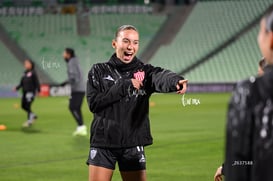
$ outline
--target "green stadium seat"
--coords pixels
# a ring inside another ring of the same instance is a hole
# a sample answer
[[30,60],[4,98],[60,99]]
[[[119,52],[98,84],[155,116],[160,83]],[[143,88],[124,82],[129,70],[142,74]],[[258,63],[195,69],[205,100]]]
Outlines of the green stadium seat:
[[[224,42],[233,36],[265,11],[267,7],[272,4],[272,0],[249,0],[251,1],[241,0],[219,1],[213,0],[215,1],[198,1],[190,15],[181,29],[173,41],[173,42],[166,46],[162,46],[156,54],[152,57],[151,62],[152,64],[165,67],[178,73],[185,69],[212,51]],[[255,58],[255,56],[251,58]]]
[[[85,37],[81,37],[77,35],[76,17],[72,15],[51,15],[35,16],[13,17],[0,17],[0,21],[7,30],[12,38],[26,51],[37,64],[41,68],[56,82],[63,82],[66,78],[66,65],[62,58],[62,53],[65,47],[70,47],[74,48],[81,62],[82,67],[86,76],[93,63],[106,61],[114,51],[111,46],[111,42],[114,37],[114,32],[120,25],[127,24],[135,25],[139,29],[140,35],[140,53],[141,53],[156,33],[164,21],[166,16],[160,15],[141,14],[137,15],[107,14],[100,15],[91,15],[90,20],[91,32],[90,36]],[[44,67],[43,62],[52,63],[57,63],[61,66],[57,68],[52,68]],[[145,24],[142,22],[145,18]]]
[[200,66],[194,69],[185,75],[190,81],[192,83],[211,83],[228,82],[236,82],[240,80],[257,74],[258,62],[261,57],[257,42],[258,25],[247,33],[242,36],[234,43],[228,47],[218,54],[216,55]]
[[17,85],[20,81],[20,79],[23,74],[24,68],[23,69],[23,64],[19,62],[4,44],[0,41],[0,54],[2,55],[1,59],[0,74],[1,79],[0,80],[0,85],[5,86],[13,86]]

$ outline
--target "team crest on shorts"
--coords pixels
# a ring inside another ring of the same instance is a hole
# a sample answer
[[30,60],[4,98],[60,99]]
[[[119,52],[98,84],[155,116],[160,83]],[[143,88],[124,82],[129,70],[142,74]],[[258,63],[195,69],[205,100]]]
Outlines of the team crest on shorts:
[[93,149],[90,151],[90,155],[91,159],[94,159],[97,153],[97,150],[95,149]]
[[141,163],[145,163],[146,161],[144,154],[142,154],[140,159],[139,162]]
[[145,72],[141,70],[139,71],[134,73],[134,78],[140,81],[143,81],[145,77]]

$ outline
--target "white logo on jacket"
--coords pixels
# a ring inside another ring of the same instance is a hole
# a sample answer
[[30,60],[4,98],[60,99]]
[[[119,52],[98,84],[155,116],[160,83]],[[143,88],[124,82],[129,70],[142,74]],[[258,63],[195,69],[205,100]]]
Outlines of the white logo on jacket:
[[103,79],[111,81],[115,81],[109,74],[108,76],[103,78]]
[[131,87],[128,88],[128,93],[129,97],[134,97],[132,96],[138,97],[139,96],[143,96],[147,94],[145,90],[143,89],[138,89],[140,90],[136,89],[131,89]]

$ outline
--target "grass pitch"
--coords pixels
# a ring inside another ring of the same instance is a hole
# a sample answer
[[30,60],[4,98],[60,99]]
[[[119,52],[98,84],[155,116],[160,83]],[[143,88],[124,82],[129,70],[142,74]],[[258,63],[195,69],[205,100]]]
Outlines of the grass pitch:
[[[154,139],[154,144],[146,148],[147,171],[148,181],[203,181],[212,180],[217,167],[223,162],[226,113],[227,104],[230,94],[188,94],[183,98],[189,103],[194,103],[193,99],[199,100],[200,104],[182,105],[182,96],[174,94],[156,94],[151,97],[150,115],[152,132]],[[20,99],[0,99],[0,124],[5,124],[8,130],[0,131],[0,180],[5,181],[79,181],[88,180],[88,168],[85,164],[89,150],[89,137],[72,137],[72,133],[75,129],[76,125],[68,109],[68,97],[48,98],[37,98],[33,105],[33,110],[39,117],[34,126],[26,130],[21,128],[22,123],[26,120],[26,113],[20,109]],[[87,126],[90,126],[92,115],[89,111],[86,102],[83,105],[84,120]],[[119,181],[121,179],[117,168],[113,177],[113,181]]]

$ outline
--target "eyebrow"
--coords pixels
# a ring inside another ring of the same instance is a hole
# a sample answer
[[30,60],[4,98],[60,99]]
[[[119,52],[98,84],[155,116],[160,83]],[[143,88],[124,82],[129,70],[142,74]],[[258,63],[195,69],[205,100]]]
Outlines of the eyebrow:
[[[126,38],[121,39],[124,40],[132,41],[130,39]],[[134,42],[139,42],[139,40],[132,40]]]

